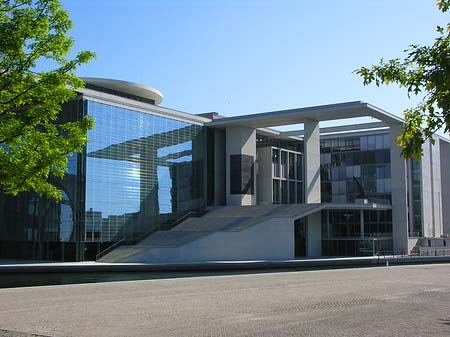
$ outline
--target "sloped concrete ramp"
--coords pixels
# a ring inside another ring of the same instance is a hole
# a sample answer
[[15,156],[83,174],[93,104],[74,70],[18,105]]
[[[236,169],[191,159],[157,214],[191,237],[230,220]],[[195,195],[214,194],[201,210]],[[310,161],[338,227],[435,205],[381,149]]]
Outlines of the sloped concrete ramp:
[[122,245],[99,260],[103,262],[180,262],[197,261],[267,259],[274,260],[294,258],[294,220],[321,210],[325,204],[298,204],[290,205],[227,206],[216,208],[199,218],[188,218],[170,231],[158,231],[135,245]]
[[[259,205],[255,206],[231,206],[217,207],[199,218],[188,218],[177,226],[168,231],[159,231],[132,246],[120,246],[102,258],[100,262],[174,263],[179,262],[197,262],[212,261],[285,260],[294,258],[294,221],[329,208],[340,207],[335,204],[315,204]],[[343,208],[372,208],[372,205],[339,205]]]

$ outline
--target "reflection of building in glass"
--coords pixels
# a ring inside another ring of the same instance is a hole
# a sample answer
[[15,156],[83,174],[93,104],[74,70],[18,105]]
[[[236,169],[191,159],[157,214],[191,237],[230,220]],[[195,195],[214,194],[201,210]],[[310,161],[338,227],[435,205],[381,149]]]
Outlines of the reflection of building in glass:
[[[63,200],[60,204],[27,192],[16,197],[4,196],[0,197],[0,257],[63,260],[94,259],[97,254],[118,241],[123,244],[113,252],[117,261],[185,261],[257,259],[289,259],[298,256],[370,255],[383,251],[410,251],[417,238],[435,238],[440,245],[448,242],[438,237],[450,234],[450,175],[440,168],[450,165],[450,142],[438,136],[434,147],[428,142],[424,148],[424,156],[420,162],[402,159],[395,140],[401,130],[401,119],[366,103],[354,102],[225,118],[215,113],[193,115],[158,106],[163,97],[157,90],[137,84],[107,79],[86,78],[86,88],[79,91],[78,97],[64,105],[60,121],[75,121],[88,114],[95,120],[95,128],[88,133],[89,142],[84,153],[68,157],[68,173],[62,181],[54,181],[63,190]],[[319,128],[319,122],[363,116],[373,117],[380,122]],[[139,255],[120,254],[125,245],[139,245]],[[303,124],[303,130],[279,131],[272,127]],[[188,217],[194,211],[203,211],[208,207],[209,212],[198,218]]]

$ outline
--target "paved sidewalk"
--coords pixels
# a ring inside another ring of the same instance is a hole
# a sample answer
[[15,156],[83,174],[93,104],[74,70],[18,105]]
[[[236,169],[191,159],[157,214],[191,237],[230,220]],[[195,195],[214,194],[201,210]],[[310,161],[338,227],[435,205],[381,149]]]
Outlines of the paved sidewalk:
[[286,336],[374,336],[450,336],[450,264],[430,265],[398,266],[334,270],[198,277],[138,281],[0,289],[0,336],[29,337],[33,335],[61,337],[145,336],[222,337],[228,336],[253,337]]

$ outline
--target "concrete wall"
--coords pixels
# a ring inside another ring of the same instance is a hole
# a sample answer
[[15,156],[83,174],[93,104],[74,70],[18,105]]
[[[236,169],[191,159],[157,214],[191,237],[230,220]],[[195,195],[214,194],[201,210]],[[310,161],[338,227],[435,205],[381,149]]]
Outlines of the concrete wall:
[[276,219],[270,219],[254,226],[237,232],[216,232],[192,242],[182,246],[173,248],[151,248],[141,253],[129,257],[121,262],[184,262],[207,261],[221,261],[232,260],[237,261],[260,260],[281,260],[294,258],[294,221],[289,219],[278,218]]
[[441,188],[441,163],[440,148],[438,142],[433,146],[428,139],[423,146],[423,155],[421,160],[422,188],[423,218],[423,235],[426,237],[438,237],[443,234],[442,225],[442,202],[441,197],[442,193]]
[[441,174],[440,151],[439,145],[439,141],[436,139],[435,145],[431,145],[432,162],[431,162],[433,194],[432,196],[433,204],[433,237],[439,237],[443,234],[442,221],[442,207]]
[[423,219],[423,236],[428,237],[433,236],[432,226],[433,212],[433,204],[431,196],[432,196],[431,172],[430,167],[430,146],[429,141],[426,141],[423,147],[423,155],[421,159],[421,178],[422,196],[423,211],[422,215]]
[[401,149],[397,146],[396,141],[397,137],[402,133],[402,124],[392,124],[390,127],[390,139],[391,143],[390,148],[391,172],[392,203],[393,239],[393,248],[397,251],[408,251],[408,222],[407,193],[407,168],[406,161],[401,156]]
[[441,172],[441,184],[442,214],[442,218],[443,234],[450,234],[450,143],[443,140],[439,140],[440,152],[440,164],[442,169]]
[[321,203],[320,170],[320,135],[319,122],[311,120],[309,121],[305,121],[304,126],[304,161],[305,167],[304,171],[305,175],[304,179],[305,189],[305,203]]
[[228,127],[226,130],[226,197],[227,205],[256,205],[256,197],[257,193],[256,186],[256,171],[254,174],[255,193],[253,195],[247,194],[230,194],[230,156],[233,155],[243,154],[253,156],[254,160],[256,160],[256,129],[244,127]]
[[272,204],[273,185],[272,180],[272,147],[265,147],[263,148],[257,148],[257,192],[257,200],[258,204]]

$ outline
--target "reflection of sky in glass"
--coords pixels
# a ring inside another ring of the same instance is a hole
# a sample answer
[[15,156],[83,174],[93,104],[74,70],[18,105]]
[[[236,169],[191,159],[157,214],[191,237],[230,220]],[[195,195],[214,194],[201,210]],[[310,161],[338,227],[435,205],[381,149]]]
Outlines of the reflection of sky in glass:
[[126,161],[118,161],[100,158],[88,158],[87,182],[90,184],[87,188],[86,209],[101,210],[103,219],[109,215],[115,215],[138,212],[140,208],[140,164]]
[[183,162],[192,161],[192,155],[188,156],[186,156],[180,157],[176,159],[171,159],[167,160],[167,162],[174,163],[179,163]]
[[186,142],[169,146],[162,148],[157,149],[157,154],[158,158],[161,158],[166,156],[170,154],[174,154],[184,152],[182,151],[187,151],[192,149],[192,141],[188,141]]
[[167,214],[172,212],[172,203],[171,196],[172,180],[170,176],[170,171],[169,167],[161,166],[157,166],[158,186],[158,194],[159,210],[160,214]]
[[[88,114],[93,117],[95,124],[94,129],[89,131],[88,138],[86,165],[86,209],[101,212],[101,216],[104,220],[110,216],[141,212],[143,207],[158,207],[160,214],[168,214],[174,211],[172,204],[172,195],[177,195],[178,184],[182,184],[183,193],[190,190],[186,185],[191,181],[192,171],[182,167],[171,170],[173,166],[192,161],[192,140],[201,130],[201,126],[193,126],[187,123],[94,102],[88,102]],[[176,181],[172,180],[171,173],[177,175]],[[149,210],[148,214],[152,214],[153,210]]]

